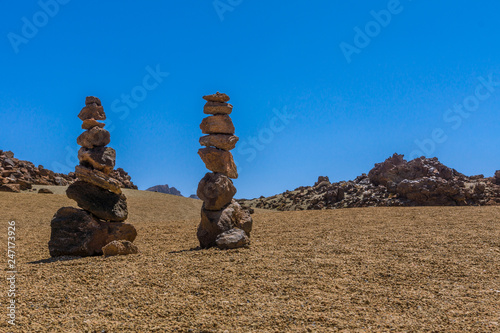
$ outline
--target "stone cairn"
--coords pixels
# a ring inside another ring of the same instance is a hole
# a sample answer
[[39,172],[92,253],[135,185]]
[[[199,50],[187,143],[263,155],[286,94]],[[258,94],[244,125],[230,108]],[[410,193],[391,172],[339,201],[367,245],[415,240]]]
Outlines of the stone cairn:
[[204,107],[204,113],[211,115],[202,120],[200,127],[203,134],[208,134],[200,138],[200,144],[206,147],[200,149],[198,153],[208,169],[212,172],[206,174],[199,184],[197,191],[198,197],[204,202],[201,212],[201,220],[197,233],[201,248],[206,248],[217,246],[222,249],[238,248],[249,245],[249,239],[252,228],[252,219],[249,213],[240,206],[233,198],[236,193],[236,189],[233,184],[231,178],[235,179],[239,176],[230,150],[234,149],[239,138],[234,135],[235,129],[229,114],[231,114],[233,106],[227,103],[230,99],[227,95],[218,93],[202,97],[207,101]]
[[[83,121],[82,129],[87,130],[77,138],[77,142],[81,147],[78,153],[79,164],[75,169],[77,181],[69,186],[66,193],[69,198],[75,200],[81,209],[70,207],[64,207],[58,210],[51,222],[51,238],[49,242],[49,251],[51,256],[90,256],[103,254],[103,247],[111,243],[122,251],[110,251],[114,254],[124,254],[137,253],[137,247],[132,243],[137,235],[136,229],[130,224],[124,223],[128,216],[126,196],[122,193],[119,182],[109,176],[114,169],[116,153],[114,149],[106,146],[110,143],[110,133],[103,128],[105,124],[98,121],[107,119],[99,98],[93,97],[87,97],[83,108],[78,116]],[[123,246],[116,245],[116,241],[123,243]]]

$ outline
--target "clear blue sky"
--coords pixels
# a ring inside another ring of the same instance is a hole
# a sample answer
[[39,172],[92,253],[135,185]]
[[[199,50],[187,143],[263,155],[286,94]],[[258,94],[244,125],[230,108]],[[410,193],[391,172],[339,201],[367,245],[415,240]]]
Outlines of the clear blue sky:
[[[100,97],[108,116],[107,125],[111,132],[111,146],[117,150],[117,166],[127,170],[141,190],[160,183],[175,186],[186,196],[194,193],[199,181],[207,171],[198,155],[199,124],[204,116],[202,95],[221,91],[230,95],[234,110],[232,116],[240,142],[234,154],[240,170],[240,178],[235,181],[239,197],[267,196],[305,185],[312,185],[319,175],[328,175],[332,181],[352,179],[394,153],[435,155],[444,163],[466,174],[484,174],[490,177],[500,166],[500,60],[500,27],[498,20],[500,5],[497,1],[399,1],[294,1],[226,0],[214,1],[62,1],[57,9],[49,0],[46,7],[35,1],[3,2],[0,17],[0,114],[1,124],[0,149],[15,151],[16,157],[59,171],[72,171],[76,163],[76,137],[82,132],[77,115],[89,94]],[[157,82],[147,73],[158,68],[162,73]],[[127,106],[123,98],[135,93]],[[295,116],[282,119],[284,113]]]

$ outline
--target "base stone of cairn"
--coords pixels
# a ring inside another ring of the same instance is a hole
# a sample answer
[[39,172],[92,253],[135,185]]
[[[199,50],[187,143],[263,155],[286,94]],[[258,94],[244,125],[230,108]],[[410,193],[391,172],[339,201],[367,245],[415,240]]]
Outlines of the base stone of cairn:
[[[70,207],[63,207],[54,216],[51,222],[51,238],[49,242],[49,251],[51,256],[61,256],[65,255],[78,256],[85,256],[102,255],[104,246],[115,241],[133,242],[137,235],[136,229],[130,224],[124,223],[128,216],[127,201],[117,181],[109,177],[115,165],[116,151],[106,146],[110,141],[110,133],[104,129],[105,124],[98,121],[107,119],[99,98],[93,97],[87,97],[85,107],[80,111],[79,118],[83,121],[82,129],[87,130],[77,138],[77,143],[82,146],[78,154],[80,165],[74,169],[78,180],[69,186],[66,193],[69,198],[75,200],[81,209]],[[109,248],[118,247],[118,254],[126,254],[137,253],[135,246],[114,245]]]
[[203,119],[200,127],[203,134],[208,134],[200,138],[200,144],[207,148],[201,148],[198,153],[208,169],[213,172],[206,174],[199,184],[197,192],[198,197],[204,202],[201,212],[201,221],[197,231],[197,235],[201,248],[208,248],[216,246],[222,249],[230,249],[248,246],[253,222],[249,212],[243,209],[233,198],[236,193],[236,189],[233,184],[231,178],[235,179],[239,176],[230,150],[234,149],[239,138],[234,135],[235,128],[229,115],[234,107],[226,102],[230,101],[228,95],[218,93],[202,97],[207,101],[203,113],[212,115]]

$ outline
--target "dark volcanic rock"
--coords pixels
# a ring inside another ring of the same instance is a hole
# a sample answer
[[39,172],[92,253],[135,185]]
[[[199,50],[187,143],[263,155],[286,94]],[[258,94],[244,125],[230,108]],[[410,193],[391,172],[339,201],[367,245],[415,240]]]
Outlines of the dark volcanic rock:
[[71,207],[62,207],[54,216],[51,222],[51,237],[49,243],[49,250],[51,257],[68,255],[73,256],[86,256],[101,255],[103,246],[111,242],[117,240],[126,240],[132,242],[136,238],[137,233],[134,227],[129,224],[117,222],[104,222],[100,221],[87,212],[82,210]]
[[126,197],[122,194],[116,194],[95,185],[81,181],[77,181],[69,186],[66,192],[67,196],[77,202],[78,206],[90,212],[101,219],[109,221],[123,221],[127,219],[128,214]]
[[222,209],[232,201],[232,199],[236,193],[236,190],[231,179],[224,175],[219,173],[207,173],[201,181],[198,186],[197,194],[200,199],[204,201],[204,205],[205,209],[214,211]]
[[85,148],[104,147],[110,143],[110,135],[109,131],[99,127],[94,127],[82,133],[77,139],[77,144]]
[[81,165],[87,167],[91,167],[104,173],[108,174],[114,169],[116,157],[116,152],[113,148],[107,147],[99,147],[91,149],[83,147],[78,151],[78,158]]
[[221,249],[233,249],[243,247],[249,245],[250,241],[248,237],[244,231],[240,229],[235,228],[224,232],[217,237],[216,242],[217,246]]
[[182,196],[181,192],[179,191],[174,187],[170,187],[167,185],[156,185],[145,190],[147,191],[156,192],[174,195],[178,196]]
[[222,210],[216,211],[210,211],[203,208],[202,207],[201,220],[197,233],[201,248],[207,248],[216,246],[216,240],[219,235],[226,231],[236,228],[243,230],[249,238],[253,222],[249,213],[241,208],[241,207],[237,202],[233,200],[232,203]]

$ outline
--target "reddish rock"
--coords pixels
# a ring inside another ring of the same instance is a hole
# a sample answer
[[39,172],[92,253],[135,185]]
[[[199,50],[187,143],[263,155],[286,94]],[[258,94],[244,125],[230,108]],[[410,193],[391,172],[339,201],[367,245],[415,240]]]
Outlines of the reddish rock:
[[216,92],[218,93],[210,95],[203,96],[203,100],[204,99],[209,102],[227,102],[230,100],[229,96],[223,93]]
[[77,144],[85,148],[103,147],[110,143],[110,133],[106,130],[102,128],[98,127],[94,127],[89,130],[82,133],[77,139]]
[[106,116],[103,107],[94,103],[92,103],[87,105],[83,108],[82,109],[78,116],[82,121],[89,119],[101,120],[105,120]]
[[81,166],[76,166],[75,171],[76,177],[80,180],[94,185],[117,194],[121,194],[122,192],[120,186],[120,182],[110,177],[102,172]]
[[109,243],[102,248],[102,252],[105,257],[110,256],[122,255],[137,254],[139,251],[136,245],[129,241],[125,240],[116,240]]
[[207,114],[217,115],[220,114],[226,114],[228,115],[232,113],[233,106],[232,105],[227,103],[213,102],[207,102],[204,107],[204,113]]
[[94,96],[87,96],[85,102],[86,105],[89,105],[94,103],[100,106],[102,105],[100,99]]
[[220,210],[230,203],[237,191],[232,182],[227,176],[219,173],[207,173],[203,179],[199,183],[197,191],[197,196],[204,201],[204,207],[208,210]]
[[229,177],[234,179],[238,178],[237,168],[234,162],[232,154],[229,152],[210,147],[206,148],[199,149],[198,153],[205,164],[206,168],[216,173],[221,173]]
[[91,167],[104,173],[108,174],[114,169],[116,157],[116,152],[113,148],[107,147],[98,147],[91,149],[83,147],[78,151],[78,158],[81,165],[87,167]]
[[99,122],[92,118],[93,119],[87,119],[83,121],[82,125],[82,129],[87,130],[88,130],[94,127],[98,127],[102,128],[106,125],[103,123]]
[[227,115],[213,115],[215,116],[210,116],[203,119],[202,123],[200,124],[200,128],[203,134],[228,134],[232,135],[235,131],[235,128],[230,117]]
[[51,222],[51,235],[49,243],[49,251],[51,256],[87,256],[102,255],[102,248],[111,242],[117,240],[125,240],[133,242],[137,235],[135,228],[129,224],[117,222],[112,223],[100,221],[87,212],[83,210],[70,207],[62,207],[54,216]]
[[5,184],[1,186],[0,187],[0,192],[8,192],[17,193],[21,192],[21,188],[19,184]]
[[209,147],[211,146],[228,151],[234,149],[239,139],[238,137],[233,135],[215,134],[210,135],[202,136],[199,141],[201,145]]
[[54,194],[53,191],[49,190],[51,189],[44,188],[40,188],[38,191],[39,194]]

